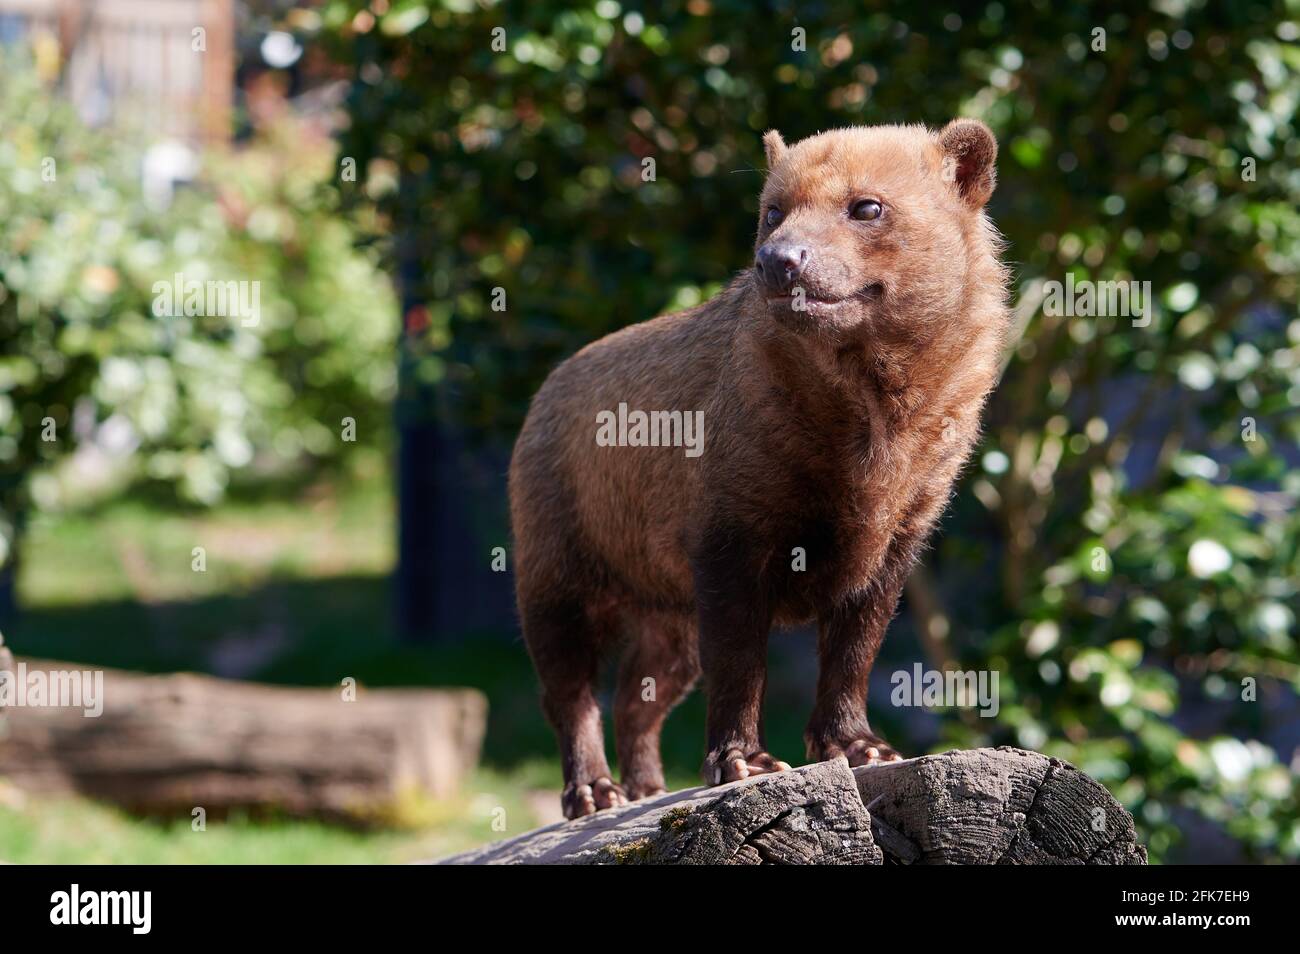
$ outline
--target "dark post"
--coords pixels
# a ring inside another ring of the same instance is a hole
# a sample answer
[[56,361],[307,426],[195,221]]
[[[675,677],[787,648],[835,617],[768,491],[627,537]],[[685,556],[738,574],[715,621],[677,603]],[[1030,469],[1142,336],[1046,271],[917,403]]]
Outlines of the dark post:
[[439,435],[432,386],[414,375],[418,336],[424,330],[417,317],[420,313],[420,258],[410,229],[398,243],[398,288],[402,310],[402,328],[398,341],[399,394],[395,406],[397,438],[398,562],[395,577],[395,614],[399,633],[409,641],[425,642],[434,640],[438,613],[437,548],[438,544],[437,509],[438,495],[437,464]]
[[399,394],[396,404],[398,522],[398,564],[395,580],[395,613],[398,630],[408,642],[430,642],[473,633],[514,633],[514,605],[511,573],[492,570],[490,553],[495,546],[508,547],[508,520],[506,512],[506,471],[509,457],[502,448],[469,439],[453,420],[454,397],[441,390],[441,385],[419,374],[425,347],[423,336],[429,320],[417,224],[408,226],[398,246],[398,284],[404,321],[398,344]]

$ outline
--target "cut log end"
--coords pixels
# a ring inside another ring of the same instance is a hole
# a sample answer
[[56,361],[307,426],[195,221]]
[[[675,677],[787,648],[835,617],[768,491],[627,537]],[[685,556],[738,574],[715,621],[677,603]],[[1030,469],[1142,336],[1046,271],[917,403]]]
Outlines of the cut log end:
[[950,753],[852,769],[843,758],[714,788],[687,789],[539,829],[443,861],[451,864],[1145,864],[1147,852],[1138,844],[1131,816],[1100,784],[1065,762],[1021,749],[1003,747]]

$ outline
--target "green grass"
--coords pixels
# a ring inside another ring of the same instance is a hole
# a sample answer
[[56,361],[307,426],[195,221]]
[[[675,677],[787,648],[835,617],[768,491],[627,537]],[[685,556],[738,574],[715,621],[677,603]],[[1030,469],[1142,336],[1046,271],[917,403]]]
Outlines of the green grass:
[[[190,819],[163,821],[137,818],[115,808],[78,798],[24,799],[11,789],[0,789],[0,860],[13,863],[48,864],[312,864],[401,863],[434,859],[533,828],[539,820],[529,805],[526,770],[506,775],[482,769],[473,775],[460,798],[440,804],[429,823],[418,830],[359,831],[310,821],[236,818],[207,822],[204,830],[195,830]],[[504,817],[505,831],[493,831],[493,818]]]
[[[486,633],[443,645],[414,645],[400,641],[391,623],[388,575],[393,561],[393,502],[380,481],[368,485],[312,488],[300,500],[242,500],[211,511],[187,511],[135,501],[33,521],[18,590],[25,612],[4,636],[18,655],[153,672],[190,670],[281,684],[337,686],[344,675],[370,686],[472,686],[484,692],[491,703],[482,766],[454,801],[432,806],[430,823],[418,830],[361,832],[304,821],[232,819],[192,833],[189,818],[170,823],[139,819],[80,798],[30,799],[18,807],[0,783],[0,860],[19,862],[395,862],[434,857],[527,830],[555,812],[561,782],[558,752],[539,710],[534,674],[515,633]],[[802,753],[802,724],[811,703],[809,672],[799,661],[809,646],[778,636],[773,643],[766,730],[773,752],[796,758]],[[672,714],[663,733],[663,749],[669,784],[675,788],[698,784],[704,721],[703,699],[697,692]],[[506,808],[507,830],[494,832],[490,819],[495,806]],[[191,570],[194,546],[206,548],[206,572]]]

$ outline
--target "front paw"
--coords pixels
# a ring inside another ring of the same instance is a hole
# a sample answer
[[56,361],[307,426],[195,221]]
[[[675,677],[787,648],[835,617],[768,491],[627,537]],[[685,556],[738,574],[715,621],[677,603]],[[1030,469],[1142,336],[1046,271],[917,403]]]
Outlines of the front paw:
[[856,739],[844,748],[844,753],[851,767],[855,767],[880,762],[903,761],[903,756],[897,751],[877,736],[871,735],[866,738]]
[[643,778],[635,775],[629,776],[625,775],[622,779],[621,784],[629,800],[636,801],[657,796],[667,792],[666,785],[661,775],[650,776]]
[[589,782],[582,783],[574,781],[566,785],[561,797],[563,814],[569,820],[592,814],[599,810],[628,804],[628,799],[623,788],[606,776],[602,776]]
[[791,770],[791,766],[760,749],[752,749],[747,753],[743,748],[736,746],[728,746],[716,749],[709,753],[702,768],[702,775],[706,784],[712,786],[740,780],[753,776]]
[[903,760],[903,756],[881,738],[869,730],[854,733],[846,742],[827,740],[813,740],[809,742],[808,754],[811,761],[825,761],[843,756],[847,759],[851,768],[879,763],[899,761]]

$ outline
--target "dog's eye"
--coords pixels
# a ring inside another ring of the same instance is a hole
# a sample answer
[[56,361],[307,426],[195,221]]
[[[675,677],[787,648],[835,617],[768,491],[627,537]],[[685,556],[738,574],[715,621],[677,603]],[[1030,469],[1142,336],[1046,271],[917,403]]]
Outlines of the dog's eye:
[[765,217],[766,226],[769,228],[775,227],[783,219],[783,214],[780,209],[773,207],[768,210]]
[[876,200],[866,199],[854,203],[850,210],[850,214],[853,219],[862,221],[866,221],[878,219],[881,215],[883,211],[881,204]]

